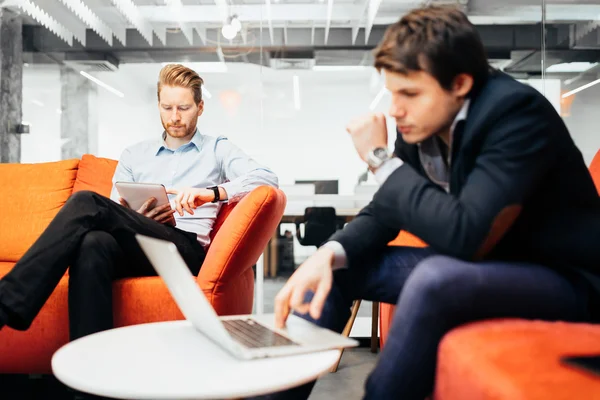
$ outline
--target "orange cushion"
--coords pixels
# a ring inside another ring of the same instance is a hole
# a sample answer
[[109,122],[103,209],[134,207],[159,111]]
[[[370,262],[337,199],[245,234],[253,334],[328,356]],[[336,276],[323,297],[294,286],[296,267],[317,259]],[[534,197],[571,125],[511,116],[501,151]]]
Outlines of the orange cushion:
[[13,267],[16,264],[13,262],[0,262],[0,279],[6,275]]
[[[221,313],[225,315],[239,312],[243,310],[235,303],[242,303],[246,312],[251,312],[252,304],[244,299],[252,299],[253,293],[253,281],[247,277],[252,274],[251,267],[258,259],[264,248],[267,244],[282,217],[286,202],[286,198],[282,191],[268,186],[261,186],[248,193],[233,209],[227,207],[228,216],[218,228],[218,232],[210,246],[205,260],[198,276],[198,281],[215,309],[219,309]],[[228,289],[233,284],[237,285],[235,297],[233,301],[234,292]],[[222,221],[221,214],[218,221]]]
[[5,326],[0,332],[0,374],[8,373],[15,374],[46,374],[51,373],[50,362],[52,356],[59,348],[67,343],[69,338],[68,299],[68,278],[64,276],[27,331],[17,331]]
[[71,194],[75,180],[79,160],[73,159],[56,162],[31,164],[0,164],[0,188],[3,192],[0,196],[0,236],[0,261],[17,261],[33,243],[48,225]]
[[426,243],[417,237],[410,233],[405,231],[401,231],[397,237],[387,245],[392,246],[397,246],[418,247],[427,247]]
[[569,355],[600,354],[600,325],[516,320],[512,319],[481,322],[463,326],[455,329],[445,336],[439,347],[435,394],[435,400],[503,400],[600,399],[600,378],[564,366],[559,360],[561,356]]
[[592,177],[594,181],[599,194],[600,194],[600,151],[598,151],[598,152],[592,161],[589,168]]
[[115,160],[97,157],[90,154],[84,154],[80,162],[73,191],[74,192],[85,190],[93,191],[104,196],[109,197],[112,189],[112,179],[118,162]]

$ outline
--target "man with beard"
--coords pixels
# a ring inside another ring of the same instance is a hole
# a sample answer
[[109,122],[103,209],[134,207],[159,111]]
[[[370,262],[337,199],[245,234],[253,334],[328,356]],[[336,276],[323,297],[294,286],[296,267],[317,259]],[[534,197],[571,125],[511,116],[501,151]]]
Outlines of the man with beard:
[[[89,191],[74,193],[39,238],[14,267],[0,282],[0,329],[5,325],[22,331],[28,328],[69,267],[69,315],[71,340],[113,327],[112,300],[112,281],[119,278],[156,275],[155,271],[136,242],[135,235],[140,234],[174,242],[193,274],[197,275],[204,260],[211,230],[222,202],[236,202],[259,185],[278,186],[278,180],[274,173],[258,164],[224,137],[214,137],[201,134],[196,123],[203,112],[202,87],[203,81],[196,72],[181,65],[170,64],[161,70],[157,87],[159,112],[164,129],[161,137],[131,146],[123,152],[114,175],[111,199]],[[176,207],[172,209],[170,204],[154,208],[157,199],[150,198],[139,210],[130,209],[125,200],[120,199],[113,184],[119,181],[164,184]]]

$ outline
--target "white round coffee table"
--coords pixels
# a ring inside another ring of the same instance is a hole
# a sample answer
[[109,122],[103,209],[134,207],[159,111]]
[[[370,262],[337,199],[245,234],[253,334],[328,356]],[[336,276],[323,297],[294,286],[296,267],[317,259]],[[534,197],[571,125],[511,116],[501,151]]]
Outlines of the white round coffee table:
[[126,399],[220,399],[244,397],[264,394],[289,388],[314,380],[329,370],[340,356],[340,350],[332,350],[316,353],[247,361],[242,361],[230,355],[193,328],[188,321],[174,321],[130,326],[97,333],[74,341],[60,348],[52,357],[52,369],[57,379],[70,387],[80,391],[102,396]]

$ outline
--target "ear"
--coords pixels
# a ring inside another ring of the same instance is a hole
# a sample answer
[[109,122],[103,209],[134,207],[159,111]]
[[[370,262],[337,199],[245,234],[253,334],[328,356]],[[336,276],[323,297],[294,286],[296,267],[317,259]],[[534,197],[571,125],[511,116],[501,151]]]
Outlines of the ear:
[[454,79],[452,86],[452,93],[458,97],[466,97],[469,93],[473,87],[474,81],[473,77],[471,75],[462,73],[456,76]]
[[204,109],[204,102],[202,99],[198,104],[198,111],[197,115],[199,118],[202,114]]

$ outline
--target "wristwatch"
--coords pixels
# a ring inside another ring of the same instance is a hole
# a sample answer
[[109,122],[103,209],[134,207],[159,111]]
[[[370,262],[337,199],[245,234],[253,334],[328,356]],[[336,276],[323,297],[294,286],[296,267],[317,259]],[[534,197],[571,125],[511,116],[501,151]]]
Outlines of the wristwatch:
[[209,187],[206,189],[213,190],[215,196],[212,202],[212,203],[216,203],[220,200],[220,196],[219,187],[217,186],[211,186],[213,187]]
[[377,147],[369,152],[367,155],[367,163],[370,168],[376,169],[380,167],[383,163],[391,158],[390,154],[387,148],[381,147]]

